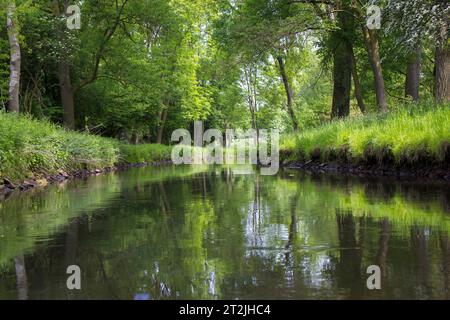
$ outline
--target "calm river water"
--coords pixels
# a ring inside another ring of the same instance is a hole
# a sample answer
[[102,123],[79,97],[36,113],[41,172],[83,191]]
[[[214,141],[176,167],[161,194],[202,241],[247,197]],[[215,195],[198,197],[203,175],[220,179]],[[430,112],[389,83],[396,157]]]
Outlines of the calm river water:
[[[69,182],[65,184],[15,195],[0,203],[0,299],[406,299],[450,299],[450,187],[446,183],[405,182],[305,174],[297,171],[282,171],[277,176],[235,175],[227,168],[166,167],[162,168],[142,168]],[[81,271],[81,290],[69,290],[65,282],[69,276],[65,271],[69,265],[78,265]],[[374,264],[381,268],[381,290],[367,289],[367,268]]]

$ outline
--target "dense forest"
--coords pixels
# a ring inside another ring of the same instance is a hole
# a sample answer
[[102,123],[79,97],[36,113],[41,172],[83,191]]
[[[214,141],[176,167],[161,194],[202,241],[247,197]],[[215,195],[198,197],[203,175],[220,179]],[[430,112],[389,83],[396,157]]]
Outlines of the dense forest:
[[[242,127],[278,128],[284,131],[302,130],[333,118],[377,111],[385,112],[402,102],[422,100],[450,101],[449,7],[447,2],[437,0],[353,1],[347,0],[299,1],[219,0],[215,1],[155,0],[130,1],[126,0],[56,1],[3,0],[0,17],[2,28],[0,36],[1,108],[47,118],[71,129],[85,130],[135,142],[167,142],[173,129],[188,127],[193,120],[204,120],[208,126],[217,128]],[[376,11],[366,12],[370,3],[381,7],[381,29],[369,29],[367,22]],[[79,4],[81,29],[67,27],[67,18],[74,14],[66,7]]]
[[[121,0],[60,1],[54,0],[1,0],[0,12],[0,103],[2,109],[64,126],[69,129],[112,138],[131,144],[169,144],[172,131],[178,128],[192,129],[194,121],[203,120],[205,128],[229,128],[278,129],[283,134],[285,146],[294,145],[309,154],[318,146],[349,147],[356,154],[365,152],[381,140],[380,149],[405,154],[419,146],[441,162],[448,152],[450,82],[449,7],[446,0],[404,0],[382,1],[350,0],[148,0],[137,1]],[[16,140],[33,125],[25,121],[20,129],[4,112],[0,112],[6,125],[2,127],[4,142],[3,153],[7,153],[7,132],[14,131]],[[388,140],[402,132],[407,138],[389,141],[356,131],[371,125],[371,132],[385,132]],[[338,141],[323,140],[323,136],[354,128],[355,139],[343,138]],[[429,113],[414,116],[402,114],[392,121],[392,126],[376,127],[390,114],[405,111]],[[347,122],[341,127],[332,119],[357,118],[359,123]],[[322,137],[313,130],[324,127]],[[301,138],[299,143],[293,142],[298,134]],[[412,140],[403,146],[397,146],[408,139]],[[368,136],[364,141],[354,142]]]

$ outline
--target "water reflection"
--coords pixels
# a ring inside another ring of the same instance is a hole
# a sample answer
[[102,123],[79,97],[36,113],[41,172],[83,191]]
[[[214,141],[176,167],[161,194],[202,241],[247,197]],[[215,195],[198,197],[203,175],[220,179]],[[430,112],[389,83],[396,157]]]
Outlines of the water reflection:
[[[19,196],[2,203],[0,214],[0,299],[139,299],[246,299],[250,298],[329,299],[429,298],[448,299],[450,290],[450,218],[448,185],[405,182],[393,183],[375,179],[359,179],[285,172],[276,177],[252,175],[236,177],[227,167],[193,171],[189,168],[147,168],[75,182],[40,193]],[[73,264],[79,265],[82,271],[82,291],[71,291],[66,288],[66,267]],[[380,265],[382,290],[367,290],[367,266]]]

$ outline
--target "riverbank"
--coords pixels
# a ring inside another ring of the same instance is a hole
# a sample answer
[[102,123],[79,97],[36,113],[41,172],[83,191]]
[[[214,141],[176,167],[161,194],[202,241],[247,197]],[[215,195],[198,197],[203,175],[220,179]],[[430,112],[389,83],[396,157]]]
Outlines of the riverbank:
[[385,177],[386,179],[407,180],[421,180],[444,181],[450,182],[450,170],[448,169],[437,167],[413,168],[389,166],[382,166],[376,165],[370,166],[338,163],[334,162],[330,163],[308,161],[306,162],[285,162],[282,167],[289,169],[295,169],[313,173],[335,174],[367,178],[370,177]]
[[132,168],[147,166],[158,166],[158,167],[172,164],[171,160],[166,160],[162,161],[147,162],[135,163],[120,163],[111,167],[92,169],[87,169],[77,170],[70,172],[65,172],[64,170],[60,170],[55,174],[36,174],[32,177],[21,181],[14,182],[4,177],[0,183],[0,200],[1,200],[16,191],[25,191],[39,187],[45,187],[52,184],[57,184],[72,179],[80,179],[107,173],[126,170]]
[[15,190],[25,190],[76,177],[88,176],[125,168],[139,164],[157,164],[164,163],[170,160],[171,148],[167,146],[152,144],[142,145],[130,145],[111,139],[89,134],[70,131],[64,129],[47,121],[33,119],[26,116],[11,114],[0,112],[0,194],[8,194]]
[[[382,115],[376,115],[335,121],[316,128],[281,137],[280,160],[283,167],[299,168],[307,171],[339,173],[368,176],[385,176],[450,180],[450,106],[442,106],[430,108],[415,105]],[[66,130],[49,122],[0,112],[0,194],[8,194],[16,190],[25,190],[73,178],[94,175],[139,165],[158,165],[170,162],[171,154],[171,147],[157,144],[131,145],[108,138]]]
[[425,177],[433,179],[450,179],[450,106],[427,107],[416,105],[411,105],[384,115],[375,115],[334,121],[316,128],[296,134],[287,135],[282,138],[280,149],[280,160],[284,166],[322,172],[339,172],[360,175],[369,175],[417,177]]

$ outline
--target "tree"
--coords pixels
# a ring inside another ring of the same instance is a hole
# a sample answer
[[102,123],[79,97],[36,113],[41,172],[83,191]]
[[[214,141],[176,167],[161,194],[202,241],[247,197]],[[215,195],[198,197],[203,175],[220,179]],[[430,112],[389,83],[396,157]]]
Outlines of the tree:
[[225,47],[230,51],[239,56],[243,63],[255,63],[266,60],[267,56],[272,56],[278,70],[280,81],[283,86],[286,98],[286,110],[295,132],[299,126],[296,114],[294,109],[296,97],[293,75],[289,73],[289,57],[292,51],[301,50],[302,33],[319,28],[318,20],[311,10],[306,10],[304,4],[297,5],[292,2],[274,1],[242,0],[231,6],[235,13],[227,16],[228,21],[223,23],[228,27],[229,33],[221,36]]
[[7,7],[7,23],[8,35],[10,47],[10,72],[9,93],[9,97],[8,110],[11,112],[19,112],[20,108],[19,98],[20,88],[21,64],[21,53],[20,49],[19,38],[16,15],[16,6],[14,0],[9,0]]
[[288,77],[285,66],[284,61],[282,56],[278,56],[277,59],[278,65],[283,83],[286,92],[287,100],[287,107],[292,123],[294,131],[298,131],[298,122],[296,118],[294,108],[293,109],[294,103],[294,93],[292,87],[291,82]]
[[394,30],[400,30],[403,36],[397,38],[397,44],[406,47],[409,52],[405,89],[406,95],[412,96],[413,100],[417,100],[419,96],[418,90],[420,81],[421,59],[424,50],[421,45],[429,42],[435,47],[434,52],[434,94],[436,102],[446,102],[450,101],[450,56],[449,33],[450,24],[449,21],[450,7],[445,1],[435,0],[431,1],[417,0],[397,0],[390,1],[386,8],[387,15],[389,20],[387,32]]
[[437,33],[437,41],[435,59],[435,98],[437,102],[450,102],[450,47],[449,36],[450,20],[449,16],[445,16],[442,20]]
[[337,29],[332,32],[333,60],[333,82],[334,86],[333,91],[332,114],[333,118],[338,117],[340,118],[349,116],[350,110],[350,99],[352,72],[353,67],[352,54],[352,32],[354,28],[354,22],[347,1],[336,2],[334,9],[336,12]]
[[[0,31],[0,105],[16,110],[20,111],[63,124],[68,128],[79,129],[136,143],[148,142],[167,143],[172,129],[191,128],[194,121],[203,119],[206,128],[276,128],[282,131],[296,131],[319,125],[331,118],[351,116],[357,107],[364,114],[374,110],[387,111],[388,101],[435,98],[437,102],[447,102],[449,85],[448,14],[450,9],[439,0],[319,0],[315,1],[303,0],[142,0],[138,1],[120,0],[73,1],[65,0],[2,0],[0,7],[0,24],[9,28]],[[82,27],[79,31],[67,28],[66,9],[69,3],[80,5]],[[382,27],[378,31],[367,28],[368,6],[378,4],[382,10]]]
[[[100,12],[100,19],[106,22],[106,28],[102,31],[102,35],[90,54],[92,55],[91,68],[86,75],[81,78],[78,83],[73,84],[71,77],[71,60],[70,62],[71,53],[67,50],[68,46],[68,40],[61,24],[59,24],[59,39],[61,43],[60,48],[58,66],[58,74],[61,97],[61,102],[63,106],[64,114],[64,123],[67,128],[74,129],[75,125],[74,96],[79,90],[97,80],[99,75],[100,63],[105,55],[108,43],[116,31],[120,23],[126,5],[129,0],[122,0],[121,3],[115,0],[114,11],[111,15],[109,12]],[[61,13],[59,0],[53,0],[52,4],[55,17],[60,17]],[[68,0],[64,0],[63,9],[65,13],[69,4]],[[92,30],[88,30],[89,34],[92,34]],[[107,5],[112,5],[112,3],[107,3]],[[90,25],[91,28],[96,26]]]
[[369,29],[366,23],[366,16],[361,5],[356,1],[356,11],[359,15],[362,29],[363,37],[374,77],[375,81],[375,90],[377,102],[378,110],[381,112],[388,112],[388,105],[386,95],[385,83],[383,75],[380,50],[379,38],[378,33],[376,29]]
[[420,45],[417,45],[416,49],[409,55],[407,65],[405,87],[405,97],[411,97],[413,101],[417,102],[419,99],[419,91],[420,83],[421,65],[422,49]]
[[367,109],[363,98],[360,80],[358,73],[356,59],[352,44],[350,46],[351,62],[352,76],[354,84],[354,88],[355,96],[360,110],[362,114],[365,114]]
[[258,121],[257,117],[258,107],[258,81],[259,73],[258,66],[256,64],[244,66],[242,84],[246,91],[246,97],[248,106],[251,116],[252,129],[258,130]]

